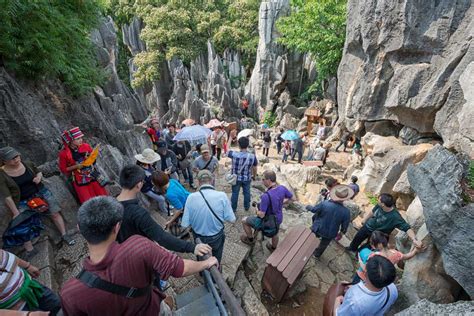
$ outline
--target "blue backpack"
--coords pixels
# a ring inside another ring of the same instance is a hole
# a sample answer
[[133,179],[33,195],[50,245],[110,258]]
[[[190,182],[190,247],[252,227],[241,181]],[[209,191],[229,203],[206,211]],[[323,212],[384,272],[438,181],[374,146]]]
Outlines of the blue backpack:
[[26,242],[31,240],[39,236],[41,231],[45,228],[41,221],[39,214],[33,211],[26,210],[19,215],[10,222],[2,237],[3,241],[3,248],[9,248],[22,245]]

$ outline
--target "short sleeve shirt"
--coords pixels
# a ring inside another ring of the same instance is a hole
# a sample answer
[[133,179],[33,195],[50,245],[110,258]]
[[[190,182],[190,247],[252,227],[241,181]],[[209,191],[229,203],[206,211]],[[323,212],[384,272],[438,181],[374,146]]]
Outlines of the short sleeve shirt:
[[251,173],[252,167],[259,165],[257,159],[254,154],[247,152],[238,152],[230,151],[227,156],[232,159],[232,173],[237,175],[237,181],[247,182],[251,180]]
[[190,193],[176,180],[174,179],[170,179],[169,186],[166,193],[166,197],[171,205],[177,209],[184,209],[185,204],[188,197]]
[[201,156],[200,156],[194,161],[193,166],[193,167],[198,169],[201,170],[206,169],[212,172],[214,172],[216,169],[219,163],[219,162],[215,156],[211,156],[211,161],[205,161],[203,157]]
[[[275,215],[277,219],[278,224],[281,224],[283,219],[282,208],[283,210],[283,203],[285,199],[292,199],[293,195],[287,188],[281,185],[277,186],[261,196],[260,210],[265,213],[269,212]],[[271,200],[271,207],[270,204],[270,198]]]
[[[88,258],[84,260],[83,265],[84,269],[91,272],[108,281],[123,286],[141,288],[152,285],[156,273],[159,273],[161,279],[166,280],[171,276],[176,277],[182,277],[184,270],[184,260],[144,237],[134,235],[121,244],[115,242],[110,246],[106,255],[100,262],[94,263]],[[90,288],[77,279],[73,278],[65,283],[60,294],[64,315],[101,315],[105,316],[126,315],[158,315],[162,298],[157,289],[153,287],[151,294],[131,299],[94,288]]]

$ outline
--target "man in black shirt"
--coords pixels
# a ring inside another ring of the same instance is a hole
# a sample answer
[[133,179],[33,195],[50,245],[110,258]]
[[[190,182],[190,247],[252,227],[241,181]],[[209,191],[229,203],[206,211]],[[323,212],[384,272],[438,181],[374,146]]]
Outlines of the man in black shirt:
[[141,189],[145,178],[145,173],[143,169],[136,165],[130,165],[125,167],[121,170],[120,177],[120,184],[122,188],[121,193],[117,196],[117,200],[124,206],[124,212],[120,230],[117,236],[117,240],[120,244],[133,235],[140,235],[158,243],[161,246],[169,250],[184,253],[192,253],[201,256],[211,252],[211,247],[206,244],[201,244],[195,245],[194,243],[182,240],[163,230],[150,215],[148,211],[139,205],[137,196]]
[[191,145],[190,145],[189,141],[185,140],[181,140],[174,144],[172,150],[176,155],[178,162],[178,169],[182,174],[184,178],[189,184],[191,188],[196,189],[194,184],[192,168],[189,155],[192,149]]

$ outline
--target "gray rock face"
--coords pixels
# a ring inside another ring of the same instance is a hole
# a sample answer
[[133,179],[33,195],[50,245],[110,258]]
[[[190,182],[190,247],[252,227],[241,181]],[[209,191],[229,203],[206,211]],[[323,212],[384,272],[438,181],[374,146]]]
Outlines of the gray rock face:
[[472,228],[474,224],[474,204],[463,205],[460,182],[464,174],[466,167],[460,159],[446,149],[440,146],[436,146],[427,155],[423,161],[416,165],[408,167],[408,178],[410,183],[420,200],[423,207],[423,211],[427,227],[430,232],[436,246],[441,253],[446,273],[455,279],[466,291],[472,298],[474,294],[474,279],[471,272],[474,268],[474,265],[469,255],[474,247],[474,238],[472,232]]
[[474,47],[472,43],[474,32],[474,8],[469,0],[452,1],[448,0],[432,1],[421,1],[405,0],[396,2],[388,0],[378,1],[362,1],[352,0],[348,2],[348,15],[344,53],[338,71],[338,97],[339,116],[344,118],[347,126],[353,126],[357,122],[385,120],[393,121],[415,130],[419,134],[439,134],[447,145],[474,155],[474,112],[472,87],[474,68]]
[[288,15],[290,11],[290,0],[268,0],[262,2],[259,11],[259,43],[257,52],[256,61],[252,74],[245,88],[245,95],[250,97],[251,103],[250,112],[256,114],[260,108],[266,111],[274,111],[280,94],[287,88],[292,96],[296,95],[302,92],[308,84],[314,79],[316,74],[313,61],[310,56],[306,56],[296,53],[287,52],[282,46],[276,43],[276,40],[279,36],[275,23],[279,17]]
[[409,308],[394,315],[401,316],[411,316],[444,315],[467,315],[474,315],[474,302],[470,301],[460,301],[455,303],[447,304],[435,304],[425,299],[418,302]]

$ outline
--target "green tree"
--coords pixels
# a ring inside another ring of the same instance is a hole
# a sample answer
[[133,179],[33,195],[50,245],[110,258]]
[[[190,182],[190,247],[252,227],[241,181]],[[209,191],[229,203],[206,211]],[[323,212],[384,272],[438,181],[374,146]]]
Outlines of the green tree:
[[218,52],[222,52],[226,48],[236,49],[244,54],[245,60],[250,61],[255,54],[258,41],[258,8],[261,0],[209,0],[205,1],[191,0],[186,1],[170,0],[136,0],[132,1],[118,0],[109,0],[108,5],[109,11],[119,23],[128,23],[135,16],[141,19],[145,25],[140,35],[141,39],[145,42],[147,50],[136,55],[134,61],[137,68],[132,85],[139,86],[159,78],[160,71],[159,67],[163,61],[178,57],[187,65],[206,49],[206,44],[209,39],[216,44]]
[[288,47],[304,53],[311,53],[316,63],[316,67],[318,74],[316,83],[312,86],[311,90],[315,90],[322,80],[336,75],[338,66],[341,59],[345,40],[346,16],[346,0],[294,0],[292,3],[292,13],[287,17],[283,17],[277,21],[277,27],[282,36],[279,38],[279,42]]
[[81,1],[77,0],[59,1],[37,0],[33,1],[21,0],[0,0],[0,45],[0,57],[6,67],[21,76],[34,79],[41,78],[60,78],[70,90],[73,95],[79,95],[88,91],[102,80],[103,76],[98,69],[94,51],[90,38],[90,32],[98,24],[102,7],[100,2],[95,0]]

